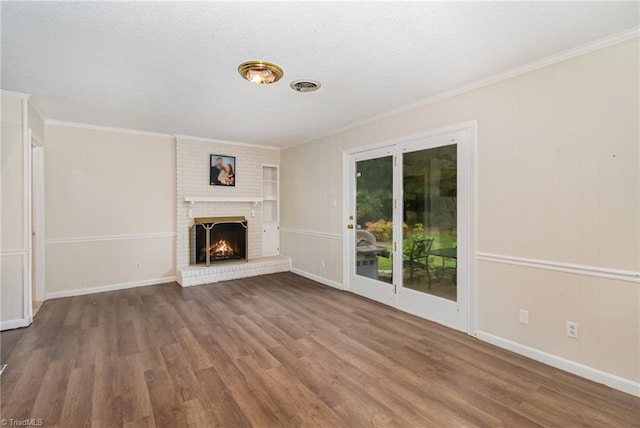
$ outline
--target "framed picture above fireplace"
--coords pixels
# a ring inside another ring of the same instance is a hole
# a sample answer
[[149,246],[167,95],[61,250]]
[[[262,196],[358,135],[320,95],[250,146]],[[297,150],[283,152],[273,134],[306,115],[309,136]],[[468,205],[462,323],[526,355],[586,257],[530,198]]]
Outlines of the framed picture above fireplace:
[[230,186],[231,187],[235,186],[236,182],[236,157],[223,155],[210,154],[210,185]]

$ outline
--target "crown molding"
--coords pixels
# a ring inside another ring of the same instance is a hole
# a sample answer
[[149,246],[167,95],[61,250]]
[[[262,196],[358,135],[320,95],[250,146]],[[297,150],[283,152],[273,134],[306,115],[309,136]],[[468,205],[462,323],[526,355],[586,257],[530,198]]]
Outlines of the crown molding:
[[359,120],[325,133],[282,148],[284,150],[298,146],[365,125],[424,106],[484,87],[500,81],[514,77],[554,64],[610,46],[640,37],[640,26],[636,26],[629,29],[553,54],[521,66],[510,69],[447,91],[442,92],[364,119]]
[[266,146],[255,144],[222,140],[191,136],[180,134],[170,134],[124,128],[88,124],[84,123],[56,120],[57,119],[49,119],[45,120],[45,125],[56,126],[69,127],[107,132],[112,132],[161,138],[180,139],[194,141],[205,142],[235,146],[241,146],[264,149],[275,150],[280,150],[280,147],[272,146]]
[[29,94],[24,93],[2,89],[1,88],[1,92],[2,96],[4,96],[17,99],[25,100],[30,98],[32,96]]
[[250,143],[231,141],[201,137],[191,136],[180,134],[174,134],[175,138],[178,139],[219,144],[256,148],[261,149],[274,150],[278,151],[282,149],[281,147],[275,146],[262,145]]
[[45,120],[45,124],[51,126],[58,126],[100,131],[120,133],[153,137],[174,139],[174,135],[149,131],[137,130],[131,129],[97,125],[51,119]]

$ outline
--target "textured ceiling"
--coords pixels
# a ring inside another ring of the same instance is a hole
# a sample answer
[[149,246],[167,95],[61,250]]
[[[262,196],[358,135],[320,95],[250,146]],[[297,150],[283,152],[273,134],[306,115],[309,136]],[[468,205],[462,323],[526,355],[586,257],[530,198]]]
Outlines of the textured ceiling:
[[[174,133],[270,145],[287,146],[360,120],[637,25],[639,13],[639,2],[514,3],[510,2],[341,3],[295,2],[280,3],[74,2],[2,2],[2,88],[33,94],[48,118],[54,119],[159,132]],[[274,61],[285,68],[285,77],[274,85],[258,86],[242,80],[236,72],[237,65],[252,58]],[[296,93],[287,85],[296,78],[319,79],[323,87],[315,93]]]

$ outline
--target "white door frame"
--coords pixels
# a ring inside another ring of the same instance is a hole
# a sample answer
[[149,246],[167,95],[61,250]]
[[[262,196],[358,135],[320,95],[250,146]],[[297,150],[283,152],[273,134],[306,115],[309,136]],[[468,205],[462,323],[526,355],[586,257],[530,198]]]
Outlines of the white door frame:
[[477,123],[475,120],[405,136],[369,145],[343,151],[343,224],[342,228],[343,246],[343,289],[349,291],[349,273],[355,262],[351,249],[353,244],[348,228],[351,202],[350,197],[350,156],[362,152],[389,146],[398,145],[412,141],[460,131],[467,132],[469,144],[469,154],[466,165],[458,166],[467,170],[466,178],[470,189],[468,201],[469,211],[469,216],[466,227],[469,232],[469,240],[466,248],[469,266],[468,279],[468,298],[466,304],[467,314],[466,325],[463,329],[467,334],[475,335],[477,323],[477,286],[475,262],[476,250],[476,207],[477,159],[476,155],[477,133]]
[[[44,142],[29,130],[29,136],[32,154],[30,179],[32,180],[29,185],[30,195],[29,203],[31,204],[29,211],[29,236],[32,237],[34,232],[36,237],[36,248],[29,247],[31,262],[33,265],[34,261],[33,254],[35,249],[36,256],[35,261],[35,269],[32,268],[32,272],[35,272],[35,278],[31,278],[31,282],[35,280],[35,296],[31,296],[31,300],[45,301],[45,258],[46,254],[45,235],[45,174],[44,167],[45,161],[44,146]],[[29,284],[30,289],[33,289],[32,284]]]

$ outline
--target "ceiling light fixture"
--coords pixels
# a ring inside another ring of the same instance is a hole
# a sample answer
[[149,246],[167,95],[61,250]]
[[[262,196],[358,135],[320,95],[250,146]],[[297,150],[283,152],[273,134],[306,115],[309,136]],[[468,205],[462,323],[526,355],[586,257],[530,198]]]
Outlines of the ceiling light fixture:
[[238,66],[238,73],[245,79],[256,84],[268,84],[275,83],[283,77],[284,73],[283,69],[276,64],[265,61],[259,61],[248,61],[243,63]]

